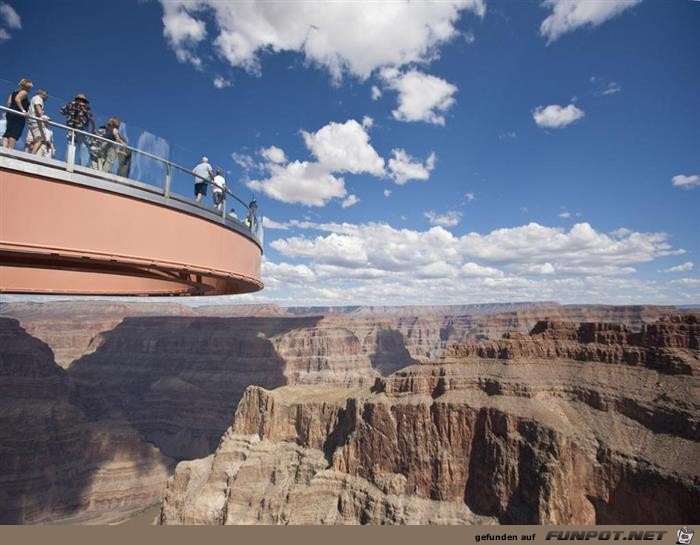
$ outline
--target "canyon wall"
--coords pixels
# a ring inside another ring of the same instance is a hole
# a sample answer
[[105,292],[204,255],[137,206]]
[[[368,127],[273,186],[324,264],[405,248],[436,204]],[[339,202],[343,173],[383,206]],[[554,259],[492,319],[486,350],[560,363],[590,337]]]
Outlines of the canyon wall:
[[237,410],[236,417],[214,454],[202,459],[180,463],[168,484],[161,512],[162,524],[315,523],[407,523],[668,524],[682,519],[697,523],[700,510],[698,373],[700,361],[696,343],[700,332],[697,316],[674,317],[643,329],[634,339],[641,351],[666,350],[684,363],[669,374],[646,357],[639,361],[562,358],[556,343],[565,336],[570,345],[606,344],[626,331],[611,324],[538,324],[531,335],[533,344],[547,350],[513,353],[497,359],[468,345],[438,364],[416,364],[377,380],[373,386],[354,389],[322,388],[308,385],[288,386],[269,391],[259,387],[248,388]]
[[55,363],[49,346],[25,333],[16,320],[0,318],[0,523],[56,522],[71,518],[75,521],[83,517],[99,521],[104,515],[110,519],[160,500],[163,485],[174,465],[172,460],[164,456],[124,419],[114,415],[95,420],[93,411],[84,405],[67,373]]
[[[670,309],[663,307],[569,307],[533,305],[469,307],[474,314],[462,314],[468,307],[382,309],[357,307],[314,314],[318,309],[282,309],[273,305],[198,307],[163,303],[63,302],[42,304],[0,304],[0,314],[18,319],[2,319],[5,342],[0,345],[4,412],[0,424],[3,453],[0,486],[0,517],[5,522],[32,522],[52,520],[106,520],[110,513],[140,508],[158,499],[159,490],[176,461],[211,457],[233,419],[238,404],[250,384],[262,387],[265,391],[281,387],[336,392],[343,412],[346,393],[371,391],[381,378],[404,368],[432,369],[435,363],[475,357],[467,348],[481,340],[482,345],[515,341],[516,335],[528,333],[543,317],[552,322],[602,318],[625,325],[630,349],[644,328]],[[385,480],[342,474],[349,510],[338,521],[352,521],[356,503],[371,497],[380,510],[361,521],[438,521],[469,522],[498,520],[499,514],[474,515],[463,501],[428,496],[394,497],[399,475]],[[326,464],[326,450],[307,459],[312,466]],[[329,475],[329,499],[338,484]],[[684,372],[684,363],[672,359],[675,371]],[[114,491],[107,490],[110,478],[120,482]],[[395,519],[381,513],[381,508],[395,513]]]

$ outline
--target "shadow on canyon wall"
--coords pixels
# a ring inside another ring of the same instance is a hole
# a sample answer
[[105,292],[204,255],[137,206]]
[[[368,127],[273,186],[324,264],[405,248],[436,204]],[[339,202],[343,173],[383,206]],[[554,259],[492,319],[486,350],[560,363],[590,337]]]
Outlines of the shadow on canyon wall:
[[148,471],[151,464],[164,462],[159,455],[123,421],[106,421],[95,426],[75,403],[75,390],[66,372],[55,363],[51,349],[43,342],[26,333],[15,319],[0,318],[0,477],[0,524],[23,523],[50,515],[55,518],[65,517],[87,508],[84,491],[92,482],[95,472],[104,464],[128,450],[128,456],[135,461],[133,468],[137,480],[141,471]]
[[[277,351],[272,337],[317,327],[323,317],[127,317],[113,329],[94,336],[90,353],[74,361],[66,371],[58,365],[50,346],[26,332],[14,318],[0,318],[0,437],[0,523],[23,523],[79,515],[89,509],[96,478],[111,479],[103,468],[114,459],[127,459],[131,466],[129,478],[142,476],[155,482],[163,467],[172,468],[177,460],[201,458],[214,452],[224,431],[232,424],[235,411],[246,387],[252,384],[271,389],[287,384],[286,361]],[[416,362],[410,355],[401,332],[393,329],[379,330],[368,364],[384,375]]]
[[136,463],[134,473],[150,471],[155,463],[174,465],[164,455],[176,460],[203,457],[214,451],[222,434],[232,422],[235,410],[245,388],[252,383],[271,389],[285,384],[284,361],[277,354],[269,337],[299,328],[315,326],[320,317],[277,320],[268,318],[126,318],[113,330],[100,334],[98,349],[74,362],[68,371],[56,365],[50,346],[24,331],[16,319],[0,318],[0,508],[0,523],[25,523],[40,519],[67,517],[85,510],[85,492],[104,465],[124,454]]
[[419,362],[412,357],[407,349],[403,335],[400,331],[392,329],[383,329],[378,331],[375,351],[370,357],[371,365],[383,375],[388,375],[404,367]]
[[246,387],[253,384],[270,389],[286,384],[285,361],[278,355],[270,338],[300,328],[314,327],[321,317],[290,319],[260,318],[220,318],[149,317],[145,318],[127,318],[114,329],[102,335],[102,344],[96,351],[77,360],[68,370],[68,374],[75,384],[88,414],[101,415],[118,411],[148,440],[165,454],[178,460],[204,457],[215,450],[221,436],[232,422],[237,405]]

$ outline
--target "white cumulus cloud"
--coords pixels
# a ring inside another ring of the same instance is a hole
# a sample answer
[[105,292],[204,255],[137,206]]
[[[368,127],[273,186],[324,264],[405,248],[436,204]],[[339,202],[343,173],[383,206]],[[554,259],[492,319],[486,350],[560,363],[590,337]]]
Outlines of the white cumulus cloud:
[[426,74],[414,69],[404,73],[394,68],[386,68],[381,73],[381,77],[388,88],[398,92],[397,107],[392,113],[396,120],[410,122],[421,121],[444,126],[445,122],[444,114],[456,103],[454,96],[458,90],[456,86],[438,77]]
[[265,229],[282,230],[289,230],[289,226],[285,223],[276,221],[264,215],[262,222]]
[[[4,2],[0,2],[0,25],[3,25],[11,30],[18,30],[22,29],[21,19],[19,15],[12,6]],[[10,40],[12,36],[8,30],[0,26],[0,43]]]
[[261,191],[269,197],[287,203],[297,203],[309,206],[325,206],[330,199],[345,197],[346,191],[343,178],[338,178],[332,175],[323,165],[301,161],[293,161],[285,165],[269,164],[269,177],[261,180],[254,179],[246,182],[247,186],[256,191]]
[[343,208],[347,208],[352,206],[360,202],[360,199],[354,194],[352,194],[342,201],[341,206]]
[[472,232],[458,237],[438,225],[426,231],[398,229],[382,223],[354,224],[320,224],[309,222],[296,227],[322,232],[314,237],[300,236],[278,239],[271,243],[272,247],[286,257],[310,259],[313,264],[333,265],[341,268],[410,273],[420,267],[424,267],[436,262],[443,262],[457,269],[471,263],[500,270],[506,268],[516,275],[584,275],[605,276],[628,275],[634,272],[633,264],[647,262],[662,256],[682,254],[683,250],[673,249],[664,233],[645,233],[630,231],[623,235],[610,235],[596,231],[587,223],[576,224],[569,230],[532,223],[517,227],[497,229],[484,234]]
[[338,173],[367,174],[383,178],[390,176],[398,184],[403,184],[413,179],[427,180],[435,166],[436,158],[434,153],[430,154],[425,162],[412,158],[404,149],[395,149],[386,169],[384,160],[371,145],[368,130],[373,124],[373,119],[366,115],[360,124],[353,118],[343,123],[331,122],[314,132],[301,131],[306,147],[315,158],[315,162],[295,160],[289,163],[283,150],[275,146],[261,149],[258,153],[265,160],[257,165],[248,154],[233,153],[234,160],[248,172],[256,171],[259,175],[245,183],[252,189],[261,191],[271,198],[290,203],[298,203],[311,206],[324,206],[333,198],[345,198],[341,205],[344,209],[360,202],[356,195],[347,196],[344,179]]
[[700,175],[677,175],[672,178],[672,182],[673,186],[680,187],[688,190],[700,186]]
[[307,266],[302,264],[294,265],[284,262],[276,264],[265,259],[262,264],[262,276],[267,288],[277,289],[282,285],[305,285],[312,283],[316,280],[316,274]]
[[431,225],[436,226],[449,227],[456,226],[461,219],[462,214],[457,211],[449,211],[441,214],[437,213],[433,210],[429,210],[423,214],[429,221]]
[[542,6],[551,9],[551,14],[541,23],[540,33],[550,44],[564,34],[585,26],[595,27],[620,14],[627,9],[639,4],[642,0],[544,0]]
[[286,162],[286,157],[285,153],[282,149],[274,145],[267,148],[264,148],[260,150],[259,154],[269,161],[276,164],[282,164]]
[[174,51],[178,60],[182,62],[188,62],[197,67],[201,66],[202,62],[199,56],[194,52],[197,45],[205,39],[207,35],[206,27],[204,22],[193,17],[186,8],[184,3],[176,2],[162,2],[163,10],[163,34]]
[[694,262],[689,261],[680,265],[674,266],[663,270],[662,272],[672,273],[681,272],[687,272],[693,270],[694,266]]
[[256,166],[255,160],[249,155],[245,153],[239,152],[233,152],[231,155],[232,159],[244,170],[250,170]]
[[229,80],[221,76],[216,76],[213,80],[213,84],[215,88],[220,89],[230,87],[232,86],[232,82]]
[[0,17],[8,28],[14,30],[18,30],[22,29],[21,19],[19,15],[14,8],[10,5],[4,2],[0,2]]
[[226,2],[214,0],[160,0],[165,14],[163,18],[164,32],[179,59],[186,52],[193,56],[192,47],[205,37],[204,17],[213,19],[216,32],[213,45],[218,55],[232,65],[251,71],[260,71],[260,58],[264,53],[299,52],[307,61],[327,69],[337,81],[346,72],[365,80],[376,68],[432,61],[438,47],[459,35],[455,25],[463,12],[469,11],[479,16],[485,15],[484,0],[447,0],[439,2],[411,2],[404,0],[385,2],[331,2],[317,1],[291,2]]
[[533,118],[539,127],[558,129],[563,128],[572,123],[580,119],[584,116],[584,112],[571,103],[565,107],[559,105],[553,104],[545,107],[541,106],[537,107],[533,113]]
[[330,170],[335,172],[368,173],[378,176],[384,175],[384,161],[369,142],[369,136],[364,126],[352,119],[341,124],[333,122],[326,125],[314,133],[302,131],[306,146],[319,161]]
[[389,159],[388,165],[391,176],[397,184],[402,185],[412,180],[420,180],[424,181],[429,179],[430,173],[435,168],[436,157],[433,151],[424,163],[412,157],[404,149],[394,149],[392,152],[393,158]]

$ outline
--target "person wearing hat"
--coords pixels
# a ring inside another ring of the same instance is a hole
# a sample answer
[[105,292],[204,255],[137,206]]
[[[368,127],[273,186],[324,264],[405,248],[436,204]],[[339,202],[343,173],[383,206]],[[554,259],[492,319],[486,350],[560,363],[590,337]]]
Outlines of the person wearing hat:
[[[26,122],[26,116],[7,112],[6,115],[6,126],[2,139],[3,146],[13,149],[20,138],[24,129]],[[18,87],[7,99],[7,107],[22,114],[27,114],[29,109],[29,101],[28,94],[34,84],[29,80],[24,78],[18,82]]]
[[202,157],[201,162],[192,170],[195,175],[194,182],[194,191],[196,199],[196,202],[201,202],[202,196],[206,196],[207,192],[207,185],[214,180],[214,173],[207,157]]
[[[60,110],[61,114],[67,117],[66,124],[68,126],[86,132],[90,129],[90,132],[95,133],[95,123],[88,99],[83,93],[78,93],[74,100],[69,103]],[[80,152],[82,144],[88,147],[85,134],[75,132],[76,158],[77,164],[81,164],[80,158],[81,154]],[[72,138],[70,131],[67,135],[69,140]]]

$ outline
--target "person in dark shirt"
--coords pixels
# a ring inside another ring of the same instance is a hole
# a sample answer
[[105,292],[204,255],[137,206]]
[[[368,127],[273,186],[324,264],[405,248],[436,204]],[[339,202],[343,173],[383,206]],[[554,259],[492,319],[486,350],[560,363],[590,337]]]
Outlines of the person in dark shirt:
[[[126,144],[121,135],[119,130],[121,122],[118,118],[113,117],[103,126],[104,130],[104,138],[112,141],[118,144]],[[111,172],[113,164],[117,158],[117,148],[120,147],[113,144],[106,143],[104,153],[104,161],[102,165],[102,170],[105,172]]]
[[[123,177],[128,178],[130,174],[131,163],[132,157],[132,151],[128,148],[120,146],[117,151],[118,161],[118,167],[117,174]],[[127,139],[123,135],[122,138],[123,142],[128,145]]]
[[[20,138],[24,129],[26,122],[26,117],[14,113],[6,112],[6,128],[3,136],[2,145],[7,148],[14,149],[17,142]],[[29,101],[28,94],[33,86],[32,81],[22,78],[18,84],[18,88],[7,98],[7,107],[23,114],[27,114],[29,109]]]
[[[66,123],[69,127],[88,132],[95,133],[95,125],[93,116],[88,99],[83,93],[76,95],[75,99],[60,109],[60,113],[67,117]],[[76,159],[76,163],[81,165],[81,149],[82,145],[88,146],[85,134],[75,132]],[[67,135],[69,140],[72,138],[70,131]]]

